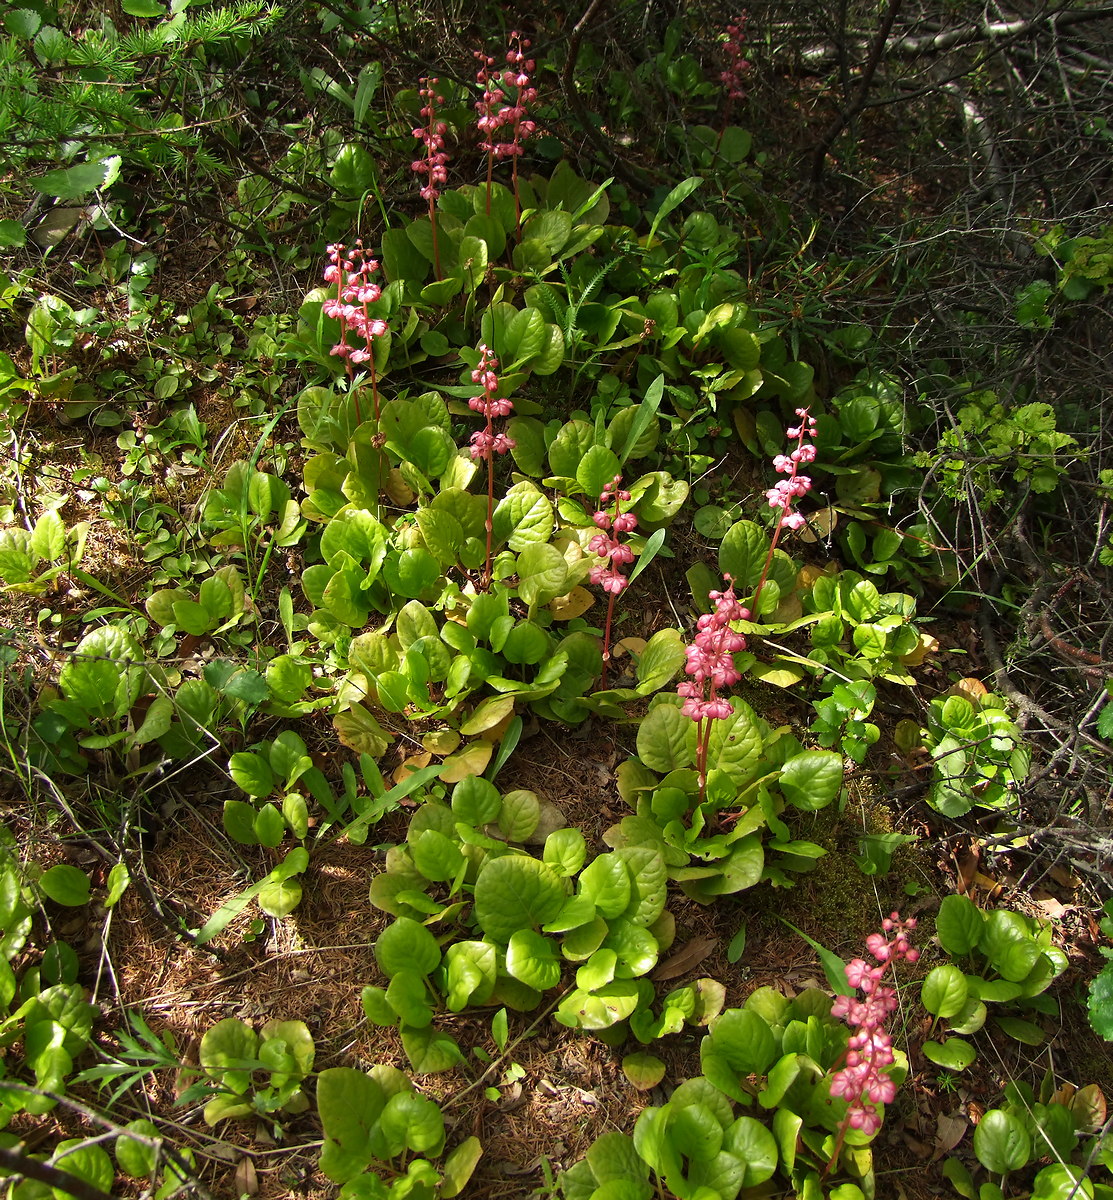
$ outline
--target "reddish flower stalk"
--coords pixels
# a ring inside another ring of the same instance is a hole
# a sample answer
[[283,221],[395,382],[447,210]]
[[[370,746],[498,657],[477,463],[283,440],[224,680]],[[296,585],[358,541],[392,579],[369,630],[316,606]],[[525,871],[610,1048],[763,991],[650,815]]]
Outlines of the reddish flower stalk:
[[814,439],[816,434],[816,422],[807,409],[796,409],[796,414],[800,419],[800,426],[786,429],[787,438],[796,440],[796,447],[787,455],[777,455],[772,462],[776,470],[788,476],[766,492],[769,506],[780,512],[760,579],[753,594],[752,607],[755,614],[760,614],[759,598],[768,576],[776,549],[783,529],[797,530],[805,524],[805,517],[793,508],[795,501],[807,494],[812,486],[812,479],[799,473],[799,466],[814,462],[816,455],[816,446],[805,439]]
[[691,679],[678,684],[677,693],[685,699],[681,712],[697,722],[697,769],[701,801],[705,800],[708,747],[713,720],[731,717],[733,710],[729,700],[719,694],[720,689],[734,685],[742,676],[734,664],[733,654],[746,648],[746,638],[730,628],[730,622],[751,619],[750,609],[741,607],[735,595],[733,579],[727,574],[728,587],[725,592],[711,591],[708,598],[714,603],[714,611],[699,617],[694,642],[687,647],[685,669]]
[[[607,562],[593,568],[589,576],[591,582],[602,587],[609,597],[604,631],[600,687],[606,687],[608,665],[611,657],[610,645],[613,616],[617,599],[630,583],[619,567],[634,562],[633,550],[618,540],[618,534],[634,531],[638,521],[632,512],[622,512],[621,504],[631,501],[630,492],[620,489],[621,475],[616,475],[608,486],[604,488],[599,497],[600,509],[593,514],[594,524],[602,531],[591,538],[588,549]],[[604,511],[606,505],[613,500],[613,514]]]
[[[375,422],[379,421],[380,405],[373,346],[374,339],[386,333],[388,326],[384,320],[370,317],[369,306],[380,298],[382,289],[369,278],[378,269],[379,263],[367,255],[361,242],[357,241],[348,258],[346,246],[335,244],[327,247],[329,262],[324,271],[324,280],[336,286],[336,296],[325,301],[322,307],[325,315],[340,322],[341,330],[340,340],[329,353],[342,359],[345,363],[350,382],[354,383],[356,366],[366,363],[370,374]],[[353,334],[362,340],[363,345],[354,345],[348,338]],[[355,397],[357,419],[362,422],[357,391]]]
[[513,409],[512,401],[498,395],[500,385],[497,375],[498,361],[485,344],[480,345],[481,356],[476,369],[471,372],[472,381],[483,386],[483,394],[469,399],[469,407],[486,416],[486,428],[472,434],[470,438],[472,458],[477,461],[484,458],[487,462],[488,484],[488,502],[486,522],[486,558],[481,587],[484,591],[489,588],[492,574],[492,549],[494,494],[494,454],[503,454],[514,448],[516,443],[503,432],[494,433],[493,418],[509,416]]
[[[519,236],[520,232],[521,207],[518,180],[518,158],[523,154],[522,143],[536,131],[536,124],[528,118],[529,106],[536,101],[537,91],[530,83],[530,76],[535,68],[535,61],[526,57],[531,42],[515,30],[510,36],[510,46],[506,54],[507,67],[501,74],[494,70],[496,59],[479,51],[473,52],[480,65],[476,78],[484,89],[482,98],[475,106],[479,116],[477,124],[483,138],[479,146],[488,156],[486,212],[490,214],[494,161],[511,157],[513,164],[512,176]],[[496,141],[495,133],[504,127],[511,127],[510,140]]]
[[439,280],[441,275],[435,202],[440,195],[439,186],[447,181],[447,164],[448,156],[444,149],[444,135],[447,130],[446,124],[435,120],[435,106],[444,103],[444,96],[437,95],[435,89],[439,79],[423,77],[420,81],[424,86],[418,92],[424,102],[419,114],[425,119],[425,126],[413,129],[413,135],[425,144],[426,158],[416,160],[411,164],[414,172],[420,177],[426,177],[426,182],[420,189],[421,197],[427,200],[432,233],[434,276]]
[[832,1015],[844,1020],[852,1030],[842,1067],[831,1076],[830,1095],[847,1099],[849,1107],[840,1125],[835,1148],[824,1171],[825,1175],[833,1169],[841,1152],[848,1129],[854,1128],[872,1136],[881,1128],[882,1118],[875,1105],[892,1103],[897,1087],[883,1069],[894,1063],[892,1040],[883,1025],[898,1005],[895,989],[881,983],[889,967],[902,960],[912,964],[919,959],[919,951],[910,947],[907,934],[917,926],[914,918],[902,921],[898,913],[894,912],[883,921],[884,934],[873,933],[867,939],[867,946],[878,965],[871,966],[858,957],[844,967],[848,983],[863,993],[864,999],[841,995],[834,1000]]
[[720,144],[728,125],[734,101],[744,99],[746,95],[745,82],[752,66],[744,56],[744,46],[746,39],[746,26],[749,15],[743,10],[736,23],[726,26],[726,38],[723,46],[727,61],[726,69],[721,72],[720,77],[724,91],[724,100],[723,119],[719,137]]

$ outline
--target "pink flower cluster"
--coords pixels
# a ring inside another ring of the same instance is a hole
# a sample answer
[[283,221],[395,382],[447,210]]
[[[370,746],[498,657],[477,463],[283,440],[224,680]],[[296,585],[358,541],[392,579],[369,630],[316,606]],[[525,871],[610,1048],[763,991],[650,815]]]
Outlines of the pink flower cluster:
[[[369,278],[378,269],[379,263],[366,255],[361,242],[357,242],[349,254],[345,246],[338,244],[327,246],[328,264],[324,271],[324,281],[337,286],[336,295],[326,300],[322,307],[325,315],[341,323],[341,341],[332,347],[330,353],[352,364],[366,363],[371,357],[372,340],[386,333],[388,328],[386,321],[369,316],[368,305],[380,299],[382,289]],[[363,341],[363,346],[352,345],[348,336],[353,333]]]
[[[500,72],[495,69],[496,59],[477,50],[473,54],[480,64],[476,79],[484,88],[483,97],[475,106],[479,116],[478,127],[484,138],[479,148],[496,159],[519,156],[523,153],[522,142],[536,131],[536,124],[528,118],[529,106],[536,102],[537,92],[530,82],[530,74],[535,70],[535,62],[526,55],[531,43],[516,30],[510,34],[510,47],[506,54],[507,68]],[[504,127],[512,127],[510,140],[496,141],[495,134]]]
[[447,182],[447,166],[448,156],[444,149],[444,136],[448,128],[444,122],[435,120],[435,106],[444,103],[444,96],[437,95],[435,89],[439,79],[423,77],[420,81],[423,86],[418,92],[424,103],[419,113],[427,122],[423,127],[413,128],[413,136],[423,142],[426,150],[426,158],[413,161],[412,169],[420,177],[425,175],[427,182],[420,190],[421,197],[431,203],[440,195],[439,187]]
[[914,918],[903,921],[895,911],[883,923],[884,934],[871,934],[867,939],[867,946],[878,965],[871,966],[862,959],[855,959],[846,965],[845,972],[848,984],[864,993],[864,999],[848,996],[837,996],[832,1008],[832,1015],[843,1019],[852,1029],[843,1067],[831,1076],[830,1095],[847,1099],[849,1106],[844,1125],[872,1136],[881,1128],[881,1117],[874,1105],[890,1103],[895,1098],[896,1086],[883,1069],[894,1062],[891,1038],[883,1026],[897,1006],[896,989],[883,985],[882,980],[890,965],[902,960],[915,964],[920,952],[910,947],[907,934],[917,926]]
[[509,416],[513,409],[513,402],[507,398],[498,396],[500,384],[497,374],[498,361],[485,344],[480,344],[481,356],[476,369],[471,372],[472,381],[483,386],[483,394],[469,399],[469,407],[487,417],[486,428],[471,434],[471,456],[477,461],[483,459],[491,461],[493,454],[503,454],[514,448],[516,443],[502,432],[494,433],[492,426],[493,418]]
[[742,677],[733,660],[733,654],[746,648],[746,638],[730,628],[730,622],[751,619],[751,611],[739,604],[734,592],[734,581],[727,575],[728,587],[725,592],[711,591],[708,598],[714,603],[714,611],[698,617],[696,638],[686,649],[685,670],[692,678],[679,684],[676,691],[685,700],[681,712],[699,723],[704,719],[725,719],[733,714],[729,700],[718,695],[719,689],[733,685]]
[[797,530],[806,523],[803,515],[792,509],[795,501],[807,494],[812,486],[812,480],[807,476],[799,474],[799,466],[815,461],[817,447],[804,439],[814,439],[816,432],[816,422],[806,409],[797,409],[796,414],[801,420],[800,426],[787,428],[786,434],[789,439],[796,439],[798,445],[787,455],[777,455],[772,462],[776,470],[788,476],[766,492],[769,507],[782,510],[777,527]]
[[728,101],[740,100],[745,98],[744,82],[751,68],[750,62],[744,58],[745,29],[749,14],[742,12],[736,24],[727,25],[724,47],[727,58],[727,67],[720,75]]
[[[617,474],[608,486],[599,494],[600,510],[593,513],[593,522],[602,532],[591,537],[588,548],[592,553],[606,560],[606,564],[592,568],[589,577],[591,582],[602,587],[609,595],[618,596],[628,585],[629,581],[619,568],[634,561],[634,553],[629,547],[618,540],[618,534],[633,531],[637,526],[637,519],[632,512],[621,512],[621,504],[631,502],[630,492],[620,489],[621,476]],[[602,510],[612,499],[614,503],[613,515]]]

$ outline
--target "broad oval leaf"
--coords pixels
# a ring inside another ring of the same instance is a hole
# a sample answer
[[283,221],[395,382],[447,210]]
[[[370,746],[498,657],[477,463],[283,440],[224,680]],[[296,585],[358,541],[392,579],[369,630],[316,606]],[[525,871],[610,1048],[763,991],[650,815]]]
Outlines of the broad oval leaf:
[[476,918],[484,933],[505,944],[518,930],[536,928],[555,918],[563,906],[566,893],[559,876],[545,863],[524,855],[513,854],[485,861],[476,880],[474,909]]

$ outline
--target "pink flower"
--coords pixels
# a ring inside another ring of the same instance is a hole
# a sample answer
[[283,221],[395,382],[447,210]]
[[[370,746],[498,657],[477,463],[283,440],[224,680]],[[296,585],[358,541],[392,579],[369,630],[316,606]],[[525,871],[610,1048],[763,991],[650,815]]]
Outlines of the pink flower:
[[601,586],[608,594],[619,595],[629,584],[629,580],[615,568],[607,567],[594,567],[588,575],[591,583]]
[[728,102],[745,98],[744,82],[752,66],[743,56],[746,37],[745,28],[749,16],[744,11],[735,23],[727,26],[724,47],[727,59],[727,65],[720,75],[720,80],[724,86]]
[[[369,278],[379,267],[378,261],[365,254],[362,243],[357,241],[349,257],[344,245],[334,244],[327,247],[329,261],[323,272],[323,279],[337,288],[336,294],[325,300],[322,305],[323,314],[341,324],[341,340],[329,351],[333,355],[356,365],[372,359],[370,347],[374,339],[383,336],[388,330],[387,321],[369,316],[368,305],[380,300],[381,288]],[[349,339],[353,335],[363,342],[362,346],[353,345]]]
[[838,996],[830,1012],[850,1025],[851,1033],[842,1068],[833,1073],[830,1082],[830,1095],[849,1102],[839,1143],[847,1128],[857,1129],[872,1137],[881,1127],[881,1114],[872,1106],[891,1103],[896,1093],[896,1086],[883,1069],[896,1061],[892,1043],[883,1023],[897,1008],[896,991],[881,982],[887,970],[900,959],[914,963],[919,954],[908,945],[907,932],[915,927],[915,920],[902,921],[896,912],[883,922],[884,934],[870,934],[866,946],[879,965],[871,967],[861,958],[852,959],[845,967],[847,982],[867,995],[865,1001],[849,996]]
[[[535,123],[527,119],[529,106],[535,102],[538,92],[530,85],[530,76],[535,68],[535,61],[526,57],[531,42],[516,31],[510,33],[510,47],[505,55],[508,68],[500,73],[494,70],[496,59],[479,51],[473,53],[480,65],[475,79],[484,87],[482,99],[474,105],[479,115],[477,125],[484,137],[479,148],[496,160],[520,156],[523,152],[522,143],[536,131]],[[496,141],[493,135],[503,127],[509,127],[512,132],[509,140]]]
[[[618,488],[622,477],[616,476],[602,491],[599,498],[601,506],[613,500],[614,506],[613,512],[604,511],[602,507],[591,515],[593,524],[603,532],[594,535],[588,542],[588,551],[607,561],[604,566],[594,568],[589,575],[591,582],[599,584],[612,595],[618,595],[628,584],[617,568],[634,561],[635,555],[631,548],[619,540],[618,534],[633,531],[637,525],[637,517],[631,512],[622,512],[621,504],[630,499],[630,494]],[[616,578],[624,580],[621,587],[617,586]]]
[[444,149],[444,136],[448,129],[444,121],[435,121],[435,105],[443,103],[443,97],[436,94],[435,87],[439,81],[435,78],[422,78],[420,82],[424,85],[418,93],[425,102],[419,114],[427,120],[425,126],[413,129],[413,136],[424,143],[426,150],[426,159],[414,161],[411,165],[413,171],[420,176],[425,176],[428,180],[420,189],[421,197],[432,204],[440,195],[439,186],[447,182],[447,153]]

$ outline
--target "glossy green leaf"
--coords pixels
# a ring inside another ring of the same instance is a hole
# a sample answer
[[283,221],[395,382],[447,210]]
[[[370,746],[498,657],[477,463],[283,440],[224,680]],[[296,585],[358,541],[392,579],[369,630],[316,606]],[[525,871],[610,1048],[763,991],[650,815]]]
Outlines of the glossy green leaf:
[[543,862],[524,855],[510,854],[499,858],[487,859],[480,870],[475,886],[475,916],[484,932],[498,941],[505,943],[519,930],[537,928],[556,917],[563,906],[566,893],[558,875]]
[[546,991],[556,986],[560,978],[561,964],[551,940],[529,929],[519,929],[510,936],[506,952],[506,970],[512,977],[539,991]]
[[76,867],[66,864],[58,864],[45,871],[39,879],[39,886],[45,895],[56,903],[71,907],[79,907],[88,903],[90,895],[90,881],[86,873]]
[[967,1001],[968,989],[966,979],[962,971],[952,964],[948,963],[934,968],[925,979],[922,987],[921,1000],[927,1011],[935,1016],[945,1019],[954,1016],[962,1010]]
[[805,811],[813,811],[823,808],[836,798],[841,788],[843,779],[843,761],[841,756],[830,751],[812,750],[794,755],[782,769],[779,781],[780,788],[788,802]]
[[930,1040],[924,1043],[922,1049],[925,1056],[938,1066],[951,1071],[962,1071],[971,1065],[977,1057],[973,1048],[961,1038],[946,1038],[942,1043]]
[[430,975],[441,962],[441,952],[435,938],[425,926],[407,917],[399,917],[377,939],[374,947],[375,957],[381,969],[389,977],[402,970],[412,970],[424,975]]
[[317,1078],[316,1100],[325,1138],[319,1161],[320,1170],[333,1182],[343,1183],[359,1174],[367,1167],[372,1158],[370,1140],[386,1102],[386,1097],[380,1084],[364,1073],[351,1068],[340,1067],[323,1070]]
[[401,1031],[403,1047],[413,1070],[419,1074],[434,1073],[450,1070],[464,1062],[464,1056],[455,1040],[448,1033],[428,1027],[419,1030],[404,1025]]
[[1021,1119],[1007,1110],[995,1109],[985,1113],[975,1129],[973,1142],[975,1154],[986,1169],[997,1174],[1001,1174],[1022,1168],[1030,1161],[1032,1149],[1030,1137]]
[[689,744],[693,723],[681,713],[679,707],[669,704],[656,704],[640,723],[637,735],[637,750],[639,758],[649,769],[663,773],[688,766],[692,760],[692,753]]

